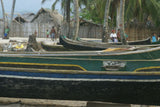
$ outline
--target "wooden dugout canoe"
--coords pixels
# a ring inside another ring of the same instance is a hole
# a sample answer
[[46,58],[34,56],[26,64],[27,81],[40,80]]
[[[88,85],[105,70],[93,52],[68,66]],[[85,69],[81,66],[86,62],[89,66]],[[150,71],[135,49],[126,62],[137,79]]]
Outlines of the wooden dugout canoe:
[[[99,71],[97,72],[93,71],[71,70],[54,70],[45,68],[44,65],[49,66],[46,64],[24,63],[1,62],[0,65],[7,65],[7,67],[0,67],[0,89],[1,91],[0,96],[3,97],[31,98],[51,99],[62,100],[72,100],[95,101],[100,101],[120,103],[133,104],[141,104],[160,105],[159,99],[160,89],[160,72],[110,72],[103,72]],[[35,66],[31,66],[32,64],[35,65],[43,67],[44,68],[38,68]],[[22,65],[17,68],[16,65]],[[24,65],[28,65],[28,67],[24,67]],[[15,64],[15,67],[11,66]]]
[[[116,52],[110,51],[112,52],[104,51],[71,51],[51,52],[36,52],[32,53],[24,52],[26,53],[21,52],[17,53],[7,53],[1,52],[0,55],[0,62],[14,62],[33,63],[38,63],[57,64],[66,64],[80,66],[87,71],[103,71],[104,69],[111,70],[113,67],[114,70],[129,71],[133,71],[137,69],[142,67],[155,66],[160,66],[157,60],[156,62],[155,60],[160,58],[160,48],[159,46],[155,46],[157,47],[152,48],[133,50],[135,51],[126,50],[114,51]],[[121,68],[114,69],[116,67],[120,67]]]
[[65,36],[60,36],[60,43],[66,48],[76,50],[102,50],[113,47],[118,48],[125,48],[130,47],[132,46],[128,46],[131,45],[150,45],[151,43],[151,42],[150,38],[144,39],[146,40],[141,40],[128,42],[128,44],[129,45],[123,45],[121,44],[123,43],[103,43],[95,42],[80,40],[82,39],[78,40],[79,41],[69,39]]
[[68,51],[70,50],[64,47],[62,46],[64,45],[57,45],[51,44],[47,44],[43,42],[41,42],[41,46],[44,50],[49,51]]

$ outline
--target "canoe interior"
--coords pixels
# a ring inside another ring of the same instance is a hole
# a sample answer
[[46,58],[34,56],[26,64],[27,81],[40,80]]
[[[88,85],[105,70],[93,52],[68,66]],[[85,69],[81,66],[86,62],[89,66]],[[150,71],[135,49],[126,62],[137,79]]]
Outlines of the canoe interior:
[[50,44],[51,45],[46,44],[43,42],[41,42],[41,46],[44,50],[49,51],[67,51],[71,50],[64,47],[62,46],[64,45],[60,45]]

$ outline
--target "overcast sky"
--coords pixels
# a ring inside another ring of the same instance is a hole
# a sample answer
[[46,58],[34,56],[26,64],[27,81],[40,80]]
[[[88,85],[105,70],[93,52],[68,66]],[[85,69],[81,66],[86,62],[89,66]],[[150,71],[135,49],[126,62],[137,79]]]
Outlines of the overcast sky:
[[[16,0],[15,13],[21,13],[32,12],[36,13],[41,7],[46,8],[51,8],[52,5],[55,0],[49,0],[45,3],[43,5],[41,4],[41,0]],[[11,11],[13,0],[3,0],[5,8],[6,13],[10,13]],[[56,9],[60,11],[60,5],[58,5],[57,4]],[[2,10],[0,6],[0,13],[2,13]],[[1,3],[0,5],[1,7]]]

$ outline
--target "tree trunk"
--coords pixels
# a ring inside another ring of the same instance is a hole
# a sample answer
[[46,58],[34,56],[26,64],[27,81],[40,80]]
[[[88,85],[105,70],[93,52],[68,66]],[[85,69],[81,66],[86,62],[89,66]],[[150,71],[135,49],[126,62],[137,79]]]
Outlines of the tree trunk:
[[67,1],[66,5],[67,3],[66,9],[67,7],[66,11],[67,17],[66,16],[67,24],[67,35],[70,39],[71,38],[70,35],[70,0],[67,0]]
[[5,11],[4,7],[3,0],[1,0],[1,3],[3,15],[3,20],[4,26],[3,27],[2,38],[4,37],[5,27],[6,27],[5,24]]
[[12,28],[12,24],[14,12],[16,0],[13,0],[12,9],[11,16],[10,25],[9,29],[10,27],[10,31],[11,33],[9,34],[12,34],[13,29]]
[[107,0],[105,8],[104,20],[103,29],[102,42],[107,42],[109,37],[109,28],[108,23],[109,11],[111,0]]
[[67,0],[66,0],[64,4],[63,13],[63,20],[66,21],[66,12],[67,2],[66,4]]
[[120,0],[120,21],[121,21],[120,25],[120,29],[121,33],[120,32],[122,44],[126,45],[127,43],[125,38],[125,34],[124,21],[124,16],[125,4],[125,0]]
[[28,41],[27,47],[25,51],[39,51],[40,50],[40,46],[39,48],[36,38],[36,35],[34,34],[32,35],[30,35]]
[[75,16],[74,21],[75,21],[74,25],[73,38],[75,41],[77,39],[79,30],[79,7],[78,0],[73,0],[74,4],[74,15],[75,13],[74,18]]
[[117,10],[116,23],[116,31],[117,33],[118,29],[120,29],[120,0],[118,0],[117,6]]

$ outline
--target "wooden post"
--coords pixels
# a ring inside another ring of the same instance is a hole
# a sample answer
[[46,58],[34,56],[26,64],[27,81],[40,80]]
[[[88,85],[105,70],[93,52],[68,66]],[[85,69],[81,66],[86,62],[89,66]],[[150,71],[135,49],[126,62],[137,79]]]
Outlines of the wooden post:
[[34,51],[31,49],[35,49],[33,50],[38,51],[40,49],[36,40],[36,36],[33,34],[34,35],[30,35],[29,37],[27,46],[26,51]]
[[38,33],[37,38],[40,34],[40,21],[38,24]]

